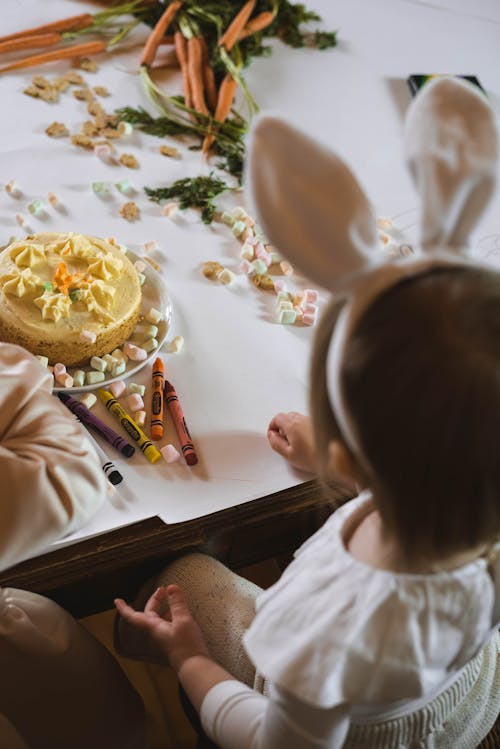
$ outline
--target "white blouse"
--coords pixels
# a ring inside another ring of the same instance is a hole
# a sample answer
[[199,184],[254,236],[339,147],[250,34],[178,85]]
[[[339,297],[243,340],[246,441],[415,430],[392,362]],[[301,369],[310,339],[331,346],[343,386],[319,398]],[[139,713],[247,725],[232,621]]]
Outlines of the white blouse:
[[[316,534],[303,544],[278,582],[258,596],[256,617],[244,637],[245,648],[258,670],[271,684],[269,698],[259,695],[244,697],[246,688],[234,681],[223,682],[210,690],[201,708],[204,729],[225,749],[248,747],[296,747],[341,746],[349,726],[349,716],[382,716],[408,712],[433,698],[454,681],[460,671],[492,637],[500,618],[500,554],[489,571],[486,560],[481,557],[455,570],[426,575],[396,573],[373,568],[350,555],[343,542],[347,522],[356,526],[374,508],[370,494],[365,492],[336,511]],[[244,739],[240,733],[245,714],[250,726]],[[240,740],[229,726],[238,718]],[[272,738],[280,734],[279,743]]]

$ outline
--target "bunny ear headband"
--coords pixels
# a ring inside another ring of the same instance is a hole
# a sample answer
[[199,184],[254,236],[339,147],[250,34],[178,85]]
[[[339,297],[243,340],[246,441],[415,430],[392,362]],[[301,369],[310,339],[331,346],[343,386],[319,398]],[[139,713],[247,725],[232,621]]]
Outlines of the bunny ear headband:
[[443,77],[432,80],[411,103],[405,124],[404,143],[408,165],[421,199],[420,246],[413,256],[390,261],[384,259],[378,245],[375,219],[365,194],[347,165],[336,155],[277,117],[260,117],[252,131],[245,177],[248,192],[257,220],[272,243],[313,281],[347,299],[337,321],[328,353],[327,378],[330,401],[345,442],[358,458],[362,457],[359,438],[342,395],[339,376],[347,342],[361,316],[380,294],[404,279],[422,274],[435,267],[470,265],[473,261],[465,255],[469,235],[493,194],[497,164],[497,134],[493,114],[485,96],[467,83],[453,78]]

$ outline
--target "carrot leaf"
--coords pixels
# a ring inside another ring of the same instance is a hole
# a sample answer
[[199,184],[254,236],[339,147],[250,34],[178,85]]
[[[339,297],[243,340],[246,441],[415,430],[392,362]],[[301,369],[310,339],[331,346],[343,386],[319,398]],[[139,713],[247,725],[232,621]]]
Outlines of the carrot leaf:
[[191,207],[201,208],[202,221],[207,224],[211,223],[215,215],[216,207],[214,200],[219,194],[232,189],[226,182],[210,173],[210,176],[201,176],[193,178],[186,178],[178,180],[168,187],[153,189],[145,186],[145,192],[152,201],[159,203],[165,200],[176,198],[179,202],[179,208],[184,209]]

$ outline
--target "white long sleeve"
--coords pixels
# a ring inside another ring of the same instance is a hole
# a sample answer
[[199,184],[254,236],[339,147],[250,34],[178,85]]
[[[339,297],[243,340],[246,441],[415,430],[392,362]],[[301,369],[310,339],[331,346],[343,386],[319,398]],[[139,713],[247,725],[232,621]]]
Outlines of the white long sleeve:
[[201,719],[204,730],[221,749],[305,749],[336,748],[342,746],[349,727],[349,705],[338,705],[330,709],[324,709],[308,706],[272,684],[268,697],[258,693],[238,681],[228,680],[219,683],[207,693],[201,708]]
[[18,346],[0,343],[0,473],[2,488],[0,503],[0,569],[4,569],[47,548],[49,543],[82,525],[97,509],[106,495],[106,480],[93,447],[72,415],[51,394],[51,376],[34,357]]

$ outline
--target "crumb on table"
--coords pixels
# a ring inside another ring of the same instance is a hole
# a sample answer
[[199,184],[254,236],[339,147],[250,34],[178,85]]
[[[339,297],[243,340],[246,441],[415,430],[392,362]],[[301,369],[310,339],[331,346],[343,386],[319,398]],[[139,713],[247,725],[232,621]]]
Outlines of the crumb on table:
[[133,154],[125,153],[120,156],[119,161],[121,164],[129,168],[139,168],[139,162]]
[[128,201],[121,206],[119,212],[122,217],[129,221],[133,221],[139,218],[140,214],[139,208],[134,201]]
[[64,137],[69,135],[69,131],[65,125],[60,122],[54,121],[45,129],[45,133],[50,137]]

